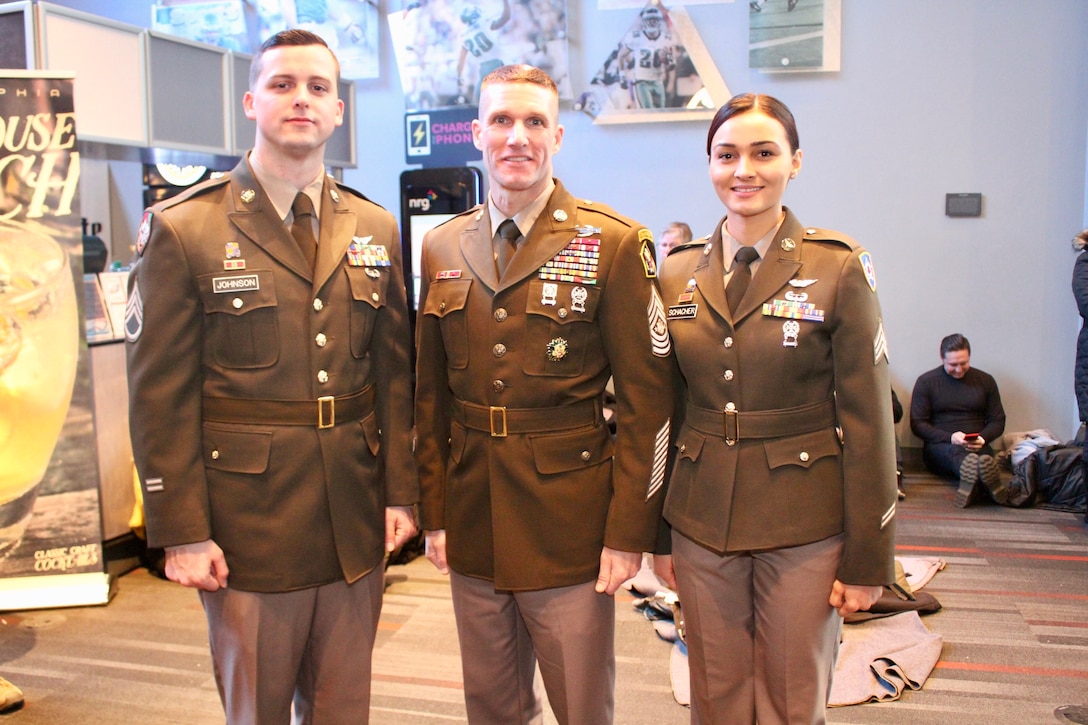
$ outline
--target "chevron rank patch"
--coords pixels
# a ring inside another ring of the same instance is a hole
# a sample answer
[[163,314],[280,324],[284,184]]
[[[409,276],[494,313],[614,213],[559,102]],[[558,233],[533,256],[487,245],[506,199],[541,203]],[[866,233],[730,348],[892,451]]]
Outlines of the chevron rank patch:
[[143,306],[139,286],[139,280],[133,282],[133,287],[126,304],[125,325],[125,337],[128,342],[136,342],[139,338],[142,332],[143,316]]
[[671,341],[668,331],[666,314],[662,300],[655,285],[651,284],[651,297],[647,310],[653,355],[660,357],[667,357],[671,351]]
[[874,365],[878,364],[883,356],[884,361],[890,364],[890,360],[888,354],[888,350],[887,341],[884,330],[882,320],[878,321],[878,329],[873,343],[874,361]]

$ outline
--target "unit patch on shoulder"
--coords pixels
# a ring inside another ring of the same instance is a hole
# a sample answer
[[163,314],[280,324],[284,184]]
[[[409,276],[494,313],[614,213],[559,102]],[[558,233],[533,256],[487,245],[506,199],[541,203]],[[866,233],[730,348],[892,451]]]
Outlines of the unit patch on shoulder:
[[859,256],[859,262],[871,291],[875,292],[877,286],[873,261],[870,253],[866,251]]
[[149,208],[144,213],[139,227],[136,245],[136,252],[138,256],[142,256],[145,248],[149,240],[151,228],[152,217],[153,213]]
[[655,278],[657,274],[656,264],[652,250],[654,242],[652,232],[644,228],[638,231],[638,237],[641,243],[640,253],[646,278]]

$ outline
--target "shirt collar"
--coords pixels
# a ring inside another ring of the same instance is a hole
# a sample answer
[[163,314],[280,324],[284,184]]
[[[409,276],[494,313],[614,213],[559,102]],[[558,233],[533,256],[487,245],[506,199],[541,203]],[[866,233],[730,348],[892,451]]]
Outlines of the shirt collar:
[[320,219],[321,202],[324,185],[325,170],[323,166],[315,178],[301,189],[296,188],[293,184],[268,172],[260,163],[254,155],[250,153],[248,160],[254,176],[261,186],[280,218],[286,220],[290,213],[295,197],[299,191],[306,193],[314,204],[315,216]]
[[[549,179],[549,184],[535,199],[513,217],[516,225],[523,236],[527,236],[529,231],[540,215],[545,209],[556,186],[554,179]],[[492,236],[500,224],[508,218],[498,210],[495,204],[489,199],[488,208],[492,232]]]

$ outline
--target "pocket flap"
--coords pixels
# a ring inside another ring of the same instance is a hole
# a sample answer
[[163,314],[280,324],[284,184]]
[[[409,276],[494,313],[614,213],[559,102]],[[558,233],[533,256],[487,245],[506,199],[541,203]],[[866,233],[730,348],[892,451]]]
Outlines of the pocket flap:
[[471,284],[473,280],[469,279],[435,281],[430,285],[425,303],[424,314],[431,315],[441,318],[452,312],[464,309]]
[[385,276],[379,271],[376,276],[371,276],[381,268],[371,267],[346,267],[345,271],[347,275],[352,294],[354,300],[367,303],[377,309],[385,305]]
[[706,437],[702,434],[688,427],[684,427],[681,432],[676,442],[677,454],[680,458],[685,458],[694,462],[699,459]]
[[276,306],[276,295],[273,275],[270,270],[254,270],[246,272],[209,274],[200,276],[198,282],[204,308],[206,313],[224,313],[236,316],[242,315],[253,310]]
[[821,458],[840,455],[841,450],[835,430],[831,428],[810,433],[766,441],[764,447],[769,467],[773,469],[783,466],[792,465],[807,468]]
[[246,432],[222,429],[206,425],[203,430],[203,443],[204,463],[207,468],[224,471],[252,474],[264,473],[267,469],[271,451],[272,434],[268,432]]
[[591,467],[610,459],[613,453],[613,442],[607,427],[603,427],[600,434],[596,431],[583,430],[553,435],[543,435],[529,436],[533,452],[537,471],[542,474],[557,474]]
[[530,280],[527,304],[527,313],[545,316],[559,324],[595,320],[601,290],[594,285],[583,285],[561,282],[550,282],[538,279]]

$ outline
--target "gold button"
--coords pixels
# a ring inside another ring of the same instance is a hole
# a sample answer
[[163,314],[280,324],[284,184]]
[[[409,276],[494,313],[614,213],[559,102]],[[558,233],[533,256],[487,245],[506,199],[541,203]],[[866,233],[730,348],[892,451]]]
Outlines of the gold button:
[[679,451],[682,455],[686,450],[686,445],[682,444],[679,449]]
[[234,298],[232,301],[232,305],[235,309],[239,309],[243,306],[244,302],[241,298]]
[[492,384],[493,391],[497,393],[501,393],[505,389],[505,385],[504,381],[500,380],[494,380]]
[[218,460],[220,456],[220,454],[218,450],[213,450],[211,453],[211,458],[214,460]]
[[726,381],[731,381],[734,377],[734,371],[728,369],[724,372],[723,376]]
[[446,303],[445,302],[441,302],[438,308],[440,312],[445,311],[446,307]]
[[560,308],[557,312],[557,314],[560,319],[564,319],[568,316],[568,312],[566,308]]
[[735,411],[736,407],[734,403],[732,402],[728,402],[725,407],[726,412],[727,411]]
[[724,341],[724,347],[728,349],[732,347],[734,343],[733,338],[731,337],[727,337]]
[[324,370],[320,370],[317,374],[317,378],[318,382],[323,384],[327,382],[329,378],[329,374]]
[[493,353],[495,357],[501,357],[505,355],[507,351],[506,345],[499,343],[493,347]]
[[324,305],[322,299],[316,298],[313,302],[313,307],[315,311],[321,311]]
[[498,308],[494,313],[494,319],[498,322],[502,322],[509,316],[505,308]]
[[803,462],[808,462],[810,458],[810,456],[807,452],[803,451],[799,454],[799,459]]
[[373,301],[377,302],[380,301],[380,294],[376,292],[373,292],[371,296]]
[[581,457],[583,461],[589,461],[591,457],[591,453],[587,450],[583,450],[581,454]]
[[318,347],[324,347],[327,343],[327,336],[323,333],[318,333],[315,338],[315,341]]

